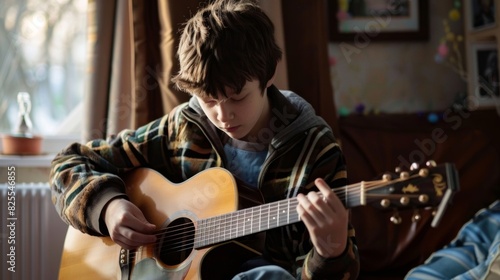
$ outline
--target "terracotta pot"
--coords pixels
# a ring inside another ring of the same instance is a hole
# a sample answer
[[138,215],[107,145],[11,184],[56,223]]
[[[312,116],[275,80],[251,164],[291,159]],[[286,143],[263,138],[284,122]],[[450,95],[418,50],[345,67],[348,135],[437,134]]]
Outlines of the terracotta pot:
[[7,155],[37,155],[41,154],[42,137],[38,136],[29,136],[7,135],[1,135],[2,145],[2,154]]

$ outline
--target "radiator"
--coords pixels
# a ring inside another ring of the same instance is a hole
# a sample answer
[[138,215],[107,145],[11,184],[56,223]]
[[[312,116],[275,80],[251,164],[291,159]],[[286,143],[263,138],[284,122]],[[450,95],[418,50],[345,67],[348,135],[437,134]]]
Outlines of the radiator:
[[[58,278],[58,271],[67,227],[57,214],[51,200],[50,190],[47,183],[28,183],[16,184],[14,189],[9,189],[9,185],[3,182],[0,186],[1,198],[0,210],[1,226],[1,235],[0,244],[1,252],[0,279],[6,280],[15,279],[54,280]],[[15,191],[14,199],[10,191]]]

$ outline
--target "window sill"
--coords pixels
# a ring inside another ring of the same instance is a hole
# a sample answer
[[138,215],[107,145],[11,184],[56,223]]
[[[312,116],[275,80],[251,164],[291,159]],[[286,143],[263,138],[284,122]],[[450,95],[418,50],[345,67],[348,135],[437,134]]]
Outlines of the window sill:
[[[43,138],[42,143],[42,154],[38,155],[3,155],[0,153],[0,167],[14,166],[19,167],[28,167],[43,168],[50,167],[51,162],[57,153],[61,151],[65,147],[71,143],[80,141],[79,137],[69,135],[71,136],[47,136]],[[0,141],[0,151],[2,150],[1,143]]]
[[50,167],[51,162],[55,155],[56,154],[43,154],[41,155],[26,156],[16,155],[0,155],[0,167],[14,166],[19,167]]

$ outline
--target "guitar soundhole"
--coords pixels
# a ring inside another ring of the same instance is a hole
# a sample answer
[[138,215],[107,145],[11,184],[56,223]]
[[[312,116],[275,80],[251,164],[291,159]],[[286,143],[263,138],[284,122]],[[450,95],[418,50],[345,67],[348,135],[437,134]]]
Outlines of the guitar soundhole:
[[190,254],[193,248],[195,228],[193,222],[186,218],[180,218],[171,222],[165,229],[158,242],[157,255],[161,262],[167,265],[177,265],[184,261]]

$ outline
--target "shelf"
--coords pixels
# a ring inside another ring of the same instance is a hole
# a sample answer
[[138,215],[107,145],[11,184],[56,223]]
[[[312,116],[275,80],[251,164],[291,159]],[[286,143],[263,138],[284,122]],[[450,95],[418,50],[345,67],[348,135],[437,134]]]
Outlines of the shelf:
[[46,154],[44,155],[31,156],[9,155],[0,155],[0,167],[14,166],[17,167],[50,167],[51,162],[54,158],[56,154]]

